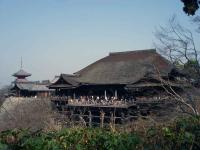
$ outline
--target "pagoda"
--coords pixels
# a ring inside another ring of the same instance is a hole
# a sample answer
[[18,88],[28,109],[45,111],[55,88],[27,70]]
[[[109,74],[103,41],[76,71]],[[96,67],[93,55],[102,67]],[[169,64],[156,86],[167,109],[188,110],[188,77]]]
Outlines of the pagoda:
[[25,78],[31,76],[31,75],[32,74],[28,73],[22,69],[22,59],[21,61],[21,67],[19,71],[13,74],[14,77],[16,77],[16,81],[15,79],[14,83],[24,83],[29,81]]
[[36,96],[42,97],[46,97],[51,95],[51,94],[54,90],[51,89],[51,90],[47,87],[49,84],[49,83],[45,81],[41,82],[35,81],[28,81],[26,78],[30,76],[31,76],[31,74],[23,70],[22,63],[22,59],[21,62],[21,66],[20,70],[12,75],[12,76],[16,77],[15,81],[13,83],[13,88],[12,86],[11,91],[16,95],[14,96],[21,97],[32,97],[30,96],[38,97]]
[[28,73],[22,69],[20,69],[20,70],[12,75],[17,78],[16,79],[14,82],[17,83],[27,82],[29,81],[25,78],[31,76],[31,75],[32,74]]

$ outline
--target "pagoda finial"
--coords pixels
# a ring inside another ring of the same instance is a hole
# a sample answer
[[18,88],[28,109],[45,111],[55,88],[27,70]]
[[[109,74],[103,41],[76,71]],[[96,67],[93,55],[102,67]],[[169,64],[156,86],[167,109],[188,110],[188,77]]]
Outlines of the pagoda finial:
[[23,68],[23,64],[22,55],[21,58],[21,70]]

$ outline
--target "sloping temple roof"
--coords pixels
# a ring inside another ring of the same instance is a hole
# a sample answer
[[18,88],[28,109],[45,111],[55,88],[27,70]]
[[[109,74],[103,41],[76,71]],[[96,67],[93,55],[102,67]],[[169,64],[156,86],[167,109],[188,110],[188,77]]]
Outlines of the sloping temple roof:
[[83,69],[75,73],[75,74],[79,76],[79,80],[84,83],[105,84],[131,84],[136,82],[143,78],[148,76],[151,77],[155,76],[159,73],[157,71],[158,69],[162,77],[163,76],[167,76],[171,72],[174,67],[170,62],[159,54],[153,49],[149,49],[151,50],[144,50],[132,51],[124,52],[110,53],[110,55],[103,58],[97,61]]
[[47,87],[48,86],[43,84],[29,83],[17,83],[16,83],[14,88],[13,86],[13,89],[17,88],[21,90],[31,91],[38,92],[53,91]]
[[129,84],[133,84],[145,78],[152,78],[156,79],[158,75],[158,70],[162,77],[167,77],[175,67],[166,59],[159,54],[153,49],[148,50],[143,50],[133,51],[121,52],[111,53],[107,56],[93,63],[72,75],[68,75],[62,74],[61,75],[58,81],[49,86],[52,88],[61,87],[69,88],[72,87],[76,87],[83,84],[125,84],[125,85]]
[[74,75],[62,74],[61,74],[59,78],[56,82],[51,85],[50,84],[50,88],[58,88],[56,87],[65,88],[74,88],[79,86],[80,82],[78,79],[78,77]]

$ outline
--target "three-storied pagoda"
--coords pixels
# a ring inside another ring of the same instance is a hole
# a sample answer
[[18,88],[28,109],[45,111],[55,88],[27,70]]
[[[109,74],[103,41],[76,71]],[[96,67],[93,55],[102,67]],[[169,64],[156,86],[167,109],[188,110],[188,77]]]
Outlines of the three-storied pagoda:
[[28,81],[26,78],[32,75],[29,73],[28,73],[22,69],[22,63],[21,65],[21,69],[17,72],[12,75],[17,78],[15,80],[13,83],[13,86],[11,90],[16,96],[21,97],[28,97],[33,96],[46,97],[51,95],[54,90],[52,90],[47,87],[50,83],[51,82],[46,81],[40,82],[32,81]]

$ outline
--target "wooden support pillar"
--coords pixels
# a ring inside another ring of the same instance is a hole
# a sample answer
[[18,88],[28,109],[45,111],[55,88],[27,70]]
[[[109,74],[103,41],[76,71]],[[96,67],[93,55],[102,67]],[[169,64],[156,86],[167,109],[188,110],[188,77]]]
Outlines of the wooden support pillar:
[[104,97],[106,101],[107,99],[107,91],[105,89],[104,93]]
[[63,112],[65,110],[65,106],[63,105],[61,105],[61,111]]
[[114,127],[114,117],[113,112],[109,112],[111,113],[110,120],[110,126],[112,130]]
[[118,99],[118,94],[116,89],[115,92],[115,99]]
[[82,124],[86,127],[86,123],[84,119],[82,110],[79,109],[80,114],[79,112],[79,118]]
[[121,122],[123,126],[125,123],[125,116],[123,112],[121,114]]
[[72,120],[74,113],[74,111],[72,109],[70,112],[70,117]]
[[89,112],[89,117],[88,115],[89,119],[89,127],[92,127],[92,114],[90,110]]
[[100,113],[100,128],[103,128],[104,126],[104,120],[105,114],[103,110],[101,110]]
[[130,110],[128,110],[127,117],[127,121],[128,127],[130,124],[130,119],[131,115],[130,114]]
[[73,96],[74,101],[76,99],[76,95],[74,91]]
[[70,110],[70,121],[71,119],[70,123],[73,128],[74,126],[74,110]]

